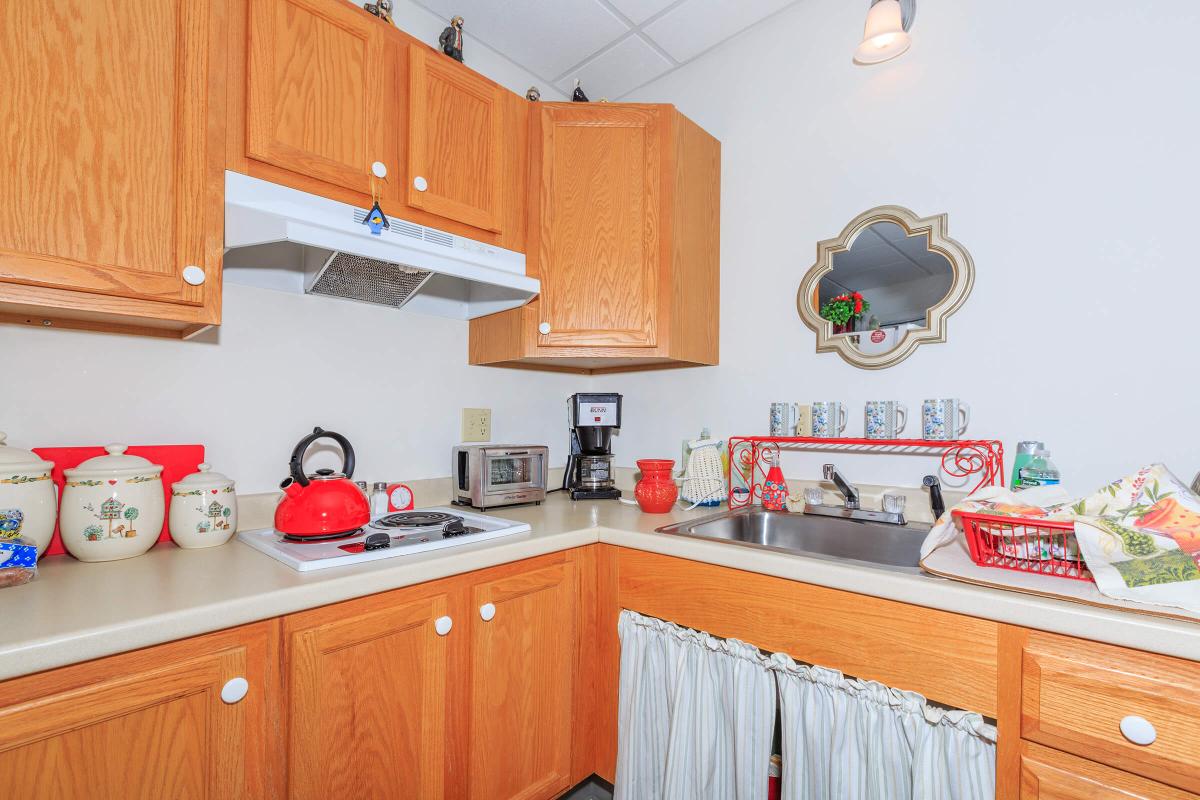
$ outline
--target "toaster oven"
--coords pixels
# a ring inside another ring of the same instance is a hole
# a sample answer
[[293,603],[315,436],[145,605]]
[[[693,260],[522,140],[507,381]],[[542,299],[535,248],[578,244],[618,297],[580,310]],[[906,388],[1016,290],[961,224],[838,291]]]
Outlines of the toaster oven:
[[520,445],[459,445],[452,450],[453,503],[460,505],[467,505],[483,510],[494,507],[526,503],[540,503],[545,499],[548,473],[548,448],[544,446]]

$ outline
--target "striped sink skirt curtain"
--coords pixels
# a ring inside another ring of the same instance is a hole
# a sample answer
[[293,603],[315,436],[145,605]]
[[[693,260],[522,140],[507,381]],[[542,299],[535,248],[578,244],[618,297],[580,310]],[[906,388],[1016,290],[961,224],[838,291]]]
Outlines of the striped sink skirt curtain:
[[782,732],[782,799],[787,800],[989,800],[995,795],[995,728],[974,712],[945,710],[928,704],[921,695],[847,677],[835,670],[798,664],[785,654],[763,656],[755,647],[733,640],[724,640],[624,610],[620,618],[621,659],[619,693],[619,733],[615,800],[749,800],[767,797],[767,774],[777,708]]

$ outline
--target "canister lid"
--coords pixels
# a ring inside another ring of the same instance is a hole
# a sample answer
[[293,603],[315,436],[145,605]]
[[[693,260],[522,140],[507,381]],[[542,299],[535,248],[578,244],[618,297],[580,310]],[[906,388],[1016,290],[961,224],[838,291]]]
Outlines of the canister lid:
[[190,474],[171,485],[173,489],[206,489],[232,487],[234,481],[222,473],[212,471],[211,464],[201,462],[198,466],[198,471]]
[[5,432],[0,432],[0,472],[8,473],[31,472],[43,472],[53,468],[53,463],[43,459],[31,451],[9,446],[6,445],[6,436]]
[[162,466],[153,464],[148,460],[142,457],[125,453],[128,446],[124,444],[111,444],[105,446],[106,455],[93,457],[84,461],[74,468],[63,470],[66,478],[125,476],[142,475],[147,474],[156,475],[162,472]]

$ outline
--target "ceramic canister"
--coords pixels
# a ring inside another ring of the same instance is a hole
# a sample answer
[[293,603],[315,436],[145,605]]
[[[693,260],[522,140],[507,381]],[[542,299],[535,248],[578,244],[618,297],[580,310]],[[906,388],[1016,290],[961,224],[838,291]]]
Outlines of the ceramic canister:
[[39,555],[43,554],[51,539],[55,525],[57,506],[54,484],[51,478],[52,463],[27,450],[6,446],[6,434],[0,431],[0,537],[18,537],[29,541],[36,545]]
[[125,454],[126,445],[114,444],[105,447],[107,455],[87,459],[75,468],[64,470],[65,482],[60,513],[60,528],[64,547],[79,560],[92,562],[122,559],[142,554],[155,544],[162,528],[165,510],[161,473],[163,468],[141,457]]
[[197,549],[226,544],[237,530],[237,503],[234,481],[226,476],[212,471],[210,464],[202,463],[198,466],[198,472],[190,474],[172,485],[168,522],[171,539],[182,548]]

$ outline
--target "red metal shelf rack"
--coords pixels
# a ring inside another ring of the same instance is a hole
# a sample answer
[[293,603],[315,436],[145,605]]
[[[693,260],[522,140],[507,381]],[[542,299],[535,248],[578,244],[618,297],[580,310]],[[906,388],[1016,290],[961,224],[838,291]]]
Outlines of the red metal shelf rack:
[[963,478],[978,474],[980,478],[971,491],[986,485],[1004,485],[1003,446],[1000,440],[951,440],[836,438],[749,436],[729,438],[730,465],[728,502],[730,508],[743,507],[761,499],[764,480],[774,457],[784,450],[799,450],[835,452],[925,455],[940,455],[943,472],[949,476]]

